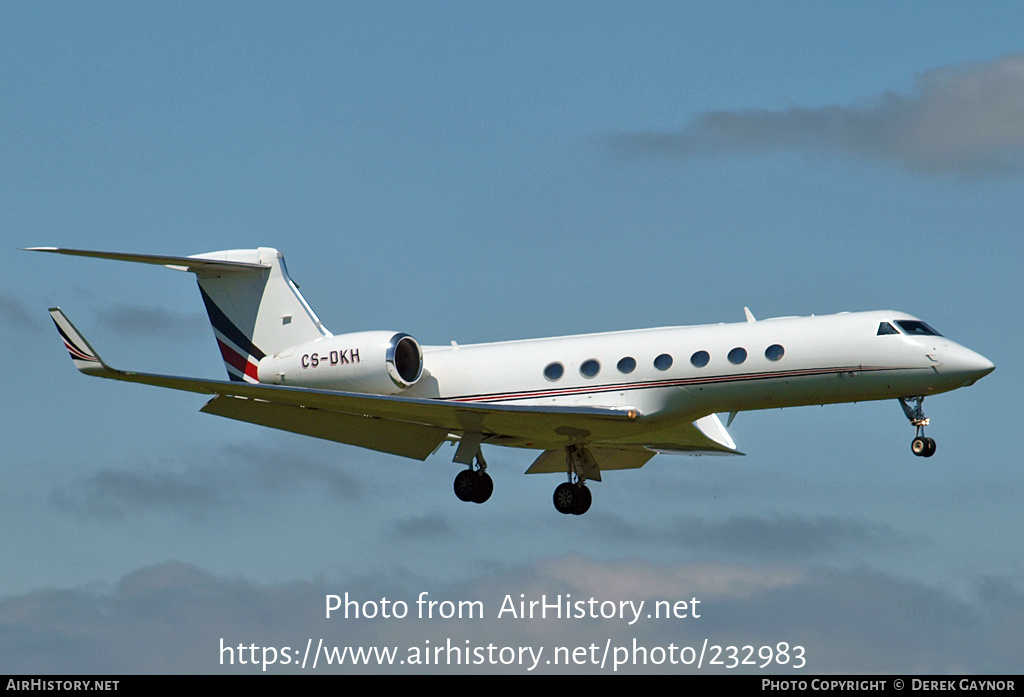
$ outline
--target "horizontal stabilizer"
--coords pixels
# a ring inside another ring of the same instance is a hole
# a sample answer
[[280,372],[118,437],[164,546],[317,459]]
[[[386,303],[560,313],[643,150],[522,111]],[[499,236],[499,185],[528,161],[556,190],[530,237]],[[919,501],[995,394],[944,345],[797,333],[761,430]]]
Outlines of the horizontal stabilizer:
[[[205,271],[210,272],[239,271],[255,269],[269,269],[269,265],[258,262],[257,257],[253,255],[253,261],[239,261],[215,258],[215,255],[199,255],[186,257],[155,255],[147,255],[72,249],[53,247],[30,247],[24,251],[37,251],[77,256],[107,259],[164,266],[172,269],[200,273]],[[238,250],[238,252],[254,252],[257,250]],[[226,253],[216,253],[223,257]]]

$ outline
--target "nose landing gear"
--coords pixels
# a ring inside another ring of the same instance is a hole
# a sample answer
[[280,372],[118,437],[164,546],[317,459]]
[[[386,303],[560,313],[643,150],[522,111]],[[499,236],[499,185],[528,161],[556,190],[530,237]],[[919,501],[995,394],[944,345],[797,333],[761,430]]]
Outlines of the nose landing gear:
[[912,442],[912,452],[918,456],[929,457],[933,455],[936,449],[936,445],[934,439],[920,436],[914,438]]
[[[924,436],[924,427],[929,424],[929,419],[924,416],[923,409],[923,396],[908,398],[900,398],[901,405],[908,419],[917,431],[911,446],[912,452],[917,456],[930,457],[936,452],[936,444],[933,438]],[[915,402],[914,406],[909,405],[911,400]]]

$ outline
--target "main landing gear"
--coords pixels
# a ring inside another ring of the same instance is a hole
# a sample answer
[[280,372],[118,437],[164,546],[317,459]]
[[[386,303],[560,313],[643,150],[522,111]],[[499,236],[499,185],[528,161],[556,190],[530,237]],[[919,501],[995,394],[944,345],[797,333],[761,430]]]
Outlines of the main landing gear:
[[[592,502],[592,493],[584,483],[588,480],[601,481],[599,465],[586,447],[575,445],[565,447],[567,481],[556,487],[553,496],[554,507],[562,514],[581,515],[589,510]],[[460,442],[454,461],[467,466],[454,479],[454,492],[459,499],[466,502],[483,503],[490,498],[494,487],[492,479],[486,472],[487,466],[480,447],[482,439],[481,434],[466,434]]]
[[[909,398],[900,398],[901,405],[908,419],[916,429],[916,434],[911,446],[912,452],[917,456],[930,457],[936,452],[936,444],[933,438],[924,436],[924,427],[929,424],[929,419],[924,416],[923,409],[923,396]],[[909,405],[911,400],[915,402],[914,406]]]
[[553,495],[554,507],[561,513],[565,514],[582,515],[590,508],[592,501],[592,495],[585,483],[588,472],[595,480],[600,481],[600,472],[590,453],[583,447],[572,445],[566,448],[566,459],[567,481],[557,486]]
[[559,485],[554,491],[553,500],[555,508],[561,513],[566,514],[581,515],[589,510],[592,502],[592,495],[588,487],[580,481],[574,483],[570,480]]
[[454,490],[457,497],[462,501],[482,504],[490,498],[494,488],[493,481],[486,471],[486,463],[483,458],[482,453],[478,451],[476,458],[476,465],[463,470],[454,479]]

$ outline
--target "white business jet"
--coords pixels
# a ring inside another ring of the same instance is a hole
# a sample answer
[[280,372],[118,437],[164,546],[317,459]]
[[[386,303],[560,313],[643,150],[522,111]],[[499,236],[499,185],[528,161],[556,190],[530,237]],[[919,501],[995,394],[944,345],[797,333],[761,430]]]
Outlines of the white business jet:
[[561,513],[582,515],[592,504],[586,480],[600,481],[602,470],[639,468],[658,453],[740,454],[717,414],[729,414],[729,424],[739,411],[880,399],[898,399],[915,430],[911,452],[928,458],[935,453],[935,440],[924,435],[923,397],[970,385],[995,369],[988,359],[943,337],[926,323],[903,312],[882,311],[756,320],[748,309],[745,323],[672,327],[470,345],[422,346],[410,335],[388,330],[333,335],[325,328],[288,275],[282,254],[271,248],[223,251],[184,257],[127,254],[44,247],[36,251],[154,264],[195,274],[229,376],[228,382],[121,371],[108,367],[58,307],[49,310],[76,367],[85,374],[212,395],[202,412],[422,460],[447,441],[457,443],[453,461],[466,467],[454,479],[455,494],[463,501],[484,503],[494,490],[481,447],[485,444],[542,450],[526,473],[564,473],[567,479],[554,490],[554,506]]

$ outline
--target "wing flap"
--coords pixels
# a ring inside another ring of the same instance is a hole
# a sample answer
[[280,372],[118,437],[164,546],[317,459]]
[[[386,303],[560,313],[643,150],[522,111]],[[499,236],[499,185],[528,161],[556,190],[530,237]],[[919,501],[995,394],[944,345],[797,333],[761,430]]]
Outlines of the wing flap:
[[[655,456],[655,452],[643,448],[631,449],[623,449],[594,447],[588,449],[601,471],[639,468]],[[526,474],[551,473],[565,473],[567,469],[565,449],[551,449],[544,452],[536,459],[526,471]]]
[[420,460],[424,460],[438,448],[448,435],[448,430],[431,426],[386,420],[368,416],[358,416],[319,409],[277,404],[271,402],[226,396],[216,396],[201,408],[202,412],[255,424]]
[[478,432],[483,434],[535,440],[547,438],[556,443],[587,438],[610,439],[635,433],[636,412],[587,407],[530,407],[496,404],[484,406],[470,405],[453,401],[362,394],[292,387],[185,378],[113,370],[94,374],[104,377],[186,391],[252,399],[281,405],[325,410],[355,416],[376,418],[435,427],[450,432]]

